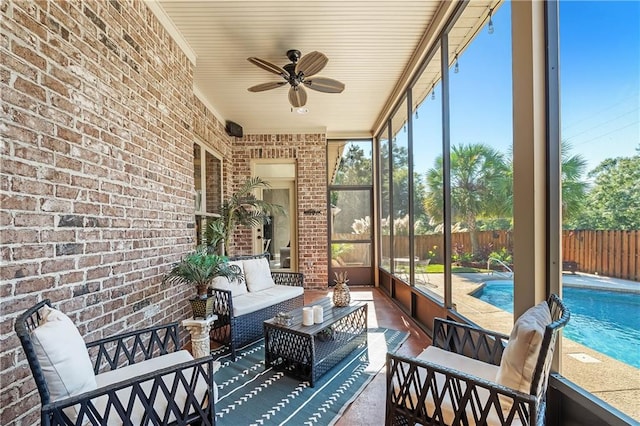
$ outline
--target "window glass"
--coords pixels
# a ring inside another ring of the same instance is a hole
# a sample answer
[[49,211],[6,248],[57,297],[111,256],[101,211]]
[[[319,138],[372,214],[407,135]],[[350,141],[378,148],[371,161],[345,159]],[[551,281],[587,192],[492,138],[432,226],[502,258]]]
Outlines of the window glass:
[[434,293],[441,300],[444,296],[444,270],[443,193],[442,150],[442,101],[440,59],[441,49],[437,50],[411,92],[414,94],[413,140],[414,184],[414,254],[416,259],[414,283],[418,289]]
[[333,267],[367,267],[371,266],[370,260],[371,246],[371,242],[358,242],[354,241],[349,243],[344,242],[331,244],[331,261]]
[[328,175],[331,183],[334,185],[372,185],[372,142],[368,140],[366,141],[331,141],[328,151],[329,161],[329,171]]
[[408,162],[407,100],[401,103],[391,120],[392,126],[392,184],[391,217],[389,225],[393,227],[393,250],[394,270],[395,274],[408,281],[409,265],[409,185]]
[[[490,281],[498,280],[513,292],[512,246],[511,242],[512,220],[512,146],[513,132],[512,123],[511,4],[506,2],[492,14],[493,33],[488,32],[487,24],[477,32],[468,44],[453,46],[450,50],[450,164],[452,232],[452,302],[459,312],[481,325],[496,329],[495,324],[485,324],[489,313],[495,312],[495,307],[488,302],[478,303],[476,297],[487,289],[471,295],[487,277],[487,268],[494,271]],[[513,302],[509,309],[504,306],[500,314],[500,331],[509,332],[513,323]],[[473,9],[465,9],[463,14],[479,12]]]
[[627,414],[640,421],[637,400],[629,389],[637,389],[640,364],[640,294],[629,291],[638,288],[639,253],[638,234],[640,227],[640,119],[640,2],[560,2],[559,37],[560,41],[562,201],[563,244],[562,249],[563,271],[563,298],[571,309],[571,319],[563,332],[562,375]]
[[195,197],[195,211],[198,212],[202,211],[202,150],[200,145],[194,143],[193,149],[194,159],[194,187],[196,192]]
[[194,163],[194,187],[195,193],[194,198],[196,237],[196,244],[202,244],[205,240],[205,233],[208,225],[220,212],[222,197],[222,160],[199,143],[194,143],[193,147]]
[[331,191],[330,195],[332,202],[331,210],[332,230],[332,239],[348,239],[367,240],[371,237],[369,216],[371,209],[370,190],[340,190],[338,191]]
[[380,181],[380,192],[381,196],[380,203],[380,267],[385,269],[390,270],[391,245],[390,236],[390,213],[391,209],[390,186],[389,152],[390,148],[388,137],[388,129],[386,126],[380,133],[378,143],[380,148],[379,157]]
[[221,160],[208,151],[205,150],[206,168],[204,183],[206,190],[206,213],[220,213],[221,201]]

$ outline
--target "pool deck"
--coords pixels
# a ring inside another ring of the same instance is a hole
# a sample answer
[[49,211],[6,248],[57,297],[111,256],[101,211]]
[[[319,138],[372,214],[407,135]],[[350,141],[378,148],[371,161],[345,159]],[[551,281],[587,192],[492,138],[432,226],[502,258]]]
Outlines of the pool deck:
[[[562,375],[578,385],[636,420],[640,420],[640,370],[573,341],[563,337],[561,363]],[[481,287],[483,282],[491,280],[511,279],[501,274],[473,273],[453,274],[453,300],[459,313],[483,327],[506,334],[510,333],[514,321],[511,313],[503,311],[469,294]],[[640,283],[601,276],[578,273],[578,274],[563,274],[564,285],[631,292],[640,294]],[[434,294],[442,300],[444,285],[443,274],[423,274],[418,274],[417,287],[422,287],[426,292]],[[637,346],[634,350],[640,350]]]

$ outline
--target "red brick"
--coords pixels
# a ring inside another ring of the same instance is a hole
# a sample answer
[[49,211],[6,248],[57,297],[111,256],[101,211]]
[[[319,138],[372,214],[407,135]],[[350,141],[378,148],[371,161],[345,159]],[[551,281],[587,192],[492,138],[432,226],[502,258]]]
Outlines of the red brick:
[[55,285],[54,278],[49,276],[50,277],[41,276],[43,277],[37,277],[30,279],[22,280],[16,284],[15,289],[15,295],[29,294],[41,292],[53,288]]
[[14,221],[16,227],[24,226],[25,227],[53,227],[55,218],[51,215],[43,214],[22,214],[17,216]]
[[23,78],[18,77],[14,83],[14,88],[19,91],[26,95],[38,99],[36,100],[45,101],[46,97],[46,93],[44,89],[36,84]]
[[[42,181],[19,177],[14,177],[12,186],[12,190],[19,193],[36,195],[37,196],[49,196],[53,195],[53,185]],[[27,170],[26,166],[24,170]]]
[[15,261],[20,261],[32,259],[43,258],[49,258],[53,256],[54,252],[52,245],[23,244],[13,248],[12,251],[12,259]]
[[12,48],[12,53],[21,58],[32,64],[38,68],[42,70],[46,70],[46,59],[41,56],[29,47],[15,43],[13,43]]

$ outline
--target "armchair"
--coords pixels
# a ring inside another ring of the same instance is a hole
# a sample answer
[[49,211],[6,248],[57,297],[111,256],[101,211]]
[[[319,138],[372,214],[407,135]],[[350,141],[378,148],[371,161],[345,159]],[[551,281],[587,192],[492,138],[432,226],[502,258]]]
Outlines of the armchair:
[[186,351],[178,349],[177,322],[107,338],[85,345],[77,329],[67,316],[51,307],[49,300],[45,300],[30,308],[18,317],[15,327],[34,377],[41,400],[41,425],[166,425],[185,425],[197,422],[202,425],[215,425],[215,384],[212,377],[217,366],[211,356],[195,359]]
[[545,397],[553,353],[559,330],[568,323],[570,312],[556,295],[551,295],[548,300],[528,310],[516,322],[510,336],[447,320],[437,318],[434,323],[433,344],[415,359],[387,353],[386,425],[544,425],[546,402]]

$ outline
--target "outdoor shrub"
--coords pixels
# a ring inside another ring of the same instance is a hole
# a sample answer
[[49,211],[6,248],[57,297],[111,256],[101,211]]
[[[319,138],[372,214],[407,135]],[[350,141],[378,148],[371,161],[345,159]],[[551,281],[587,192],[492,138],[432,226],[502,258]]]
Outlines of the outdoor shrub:
[[504,247],[503,247],[497,251],[491,252],[489,255],[488,259],[494,259],[502,261],[503,263],[510,264],[513,262],[513,257],[511,253]]

